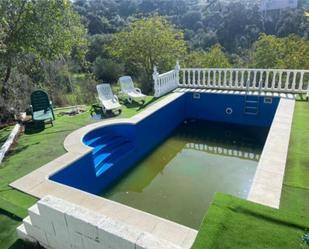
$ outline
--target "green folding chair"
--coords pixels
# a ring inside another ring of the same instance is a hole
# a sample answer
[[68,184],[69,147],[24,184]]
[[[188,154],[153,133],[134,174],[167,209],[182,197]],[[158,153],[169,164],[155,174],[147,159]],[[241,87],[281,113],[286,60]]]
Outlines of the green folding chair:
[[53,120],[55,120],[55,118],[53,110],[52,103],[49,99],[49,97],[47,93],[41,90],[37,90],[31,93],[31,105],[32,117],[33,121],[46,122],[44,121],[50,122],[53,127]]

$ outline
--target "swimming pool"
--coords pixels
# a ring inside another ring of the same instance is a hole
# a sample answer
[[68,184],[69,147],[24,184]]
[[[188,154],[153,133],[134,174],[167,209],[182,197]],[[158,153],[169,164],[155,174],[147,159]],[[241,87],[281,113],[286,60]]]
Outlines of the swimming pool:
[[[261,97],[230,94],[196,93],[188,92],[181,95],[154,112],[147,115],[134,124],[122,122],[96,128],[88,133],[83,138],[83,143],[92,148],[92,151],[51,176],[51,180],[85,191],[95,194],[101,194],[112,199],[113,185],[116,190],[117,186],[128,172],[138,171],[140,167],[138,165],[146,156],[151,154],[160,145],[164,146],[164,141],[176,131],[179,126],[186,120],[196,120],[218,122],[228,124],[241,125],[241,130],[247,129],[256,130],[251,126],[263,128],[267,130],[271,124],[279,101],[278,97]],[[246,158],[246,167],[250,167],[250,176],[244,178],[244,181],[250,182],[254,173],[258,158],[264,143],[264,138],[262,142],[256,142],[255,158]],[[203,181],[211,180],[212,174],[206,174],[212,169],[208,168],[201,173],[194,176],[203,176]],[[228,162],[232,161],[230,155],[222,165],[220,171],[224,173],[224,166],[229,167]],[[246,151],[247,148],[240,147],[237,153],[255,153]],[[192,158],[192,162],[197,163],[205,159],[200,160],[198,154]],[[245,196],[250,186],[248,185],[236,191],[244,191]],[[192,224],[183,221],[188,226],[196,227],[197,217]],[[249,112],[252,104],[252,109],[256,108],[257,112]],[[228,148],[234,153],[237,151],[233,147]],[[208,144],[207,139],[198,144]],[[142,174],[140,181],[147,181]],[[182,190],[174,188],[174,193]],[[239,167],[238,175],[243,173]],[[235,129],[230,135],[235,136]],[[153,164],[149,166],[158,170]],[[193,179],[193,181],[201,181],[201,179]],[[182,222],[174,218],[170,218],[178,222]],[[177,173],[170,172],[174,177]],[[174,154],[171,158],[177,159]],[[236,155],[233,160],[240,157]],[[204,165],[198,165],[198,169]],[[182,181],[188,181],[187,177]],[[170,216],[161,215],[166,218]]]
[[186,120],[160,145],[140,162],[135,167],[108,189],[103,191],[101,196],[124,204],[196,229],[198,228],[213,198],[215,192],[222,192],[243,198],[247,198],[268,131],[267,128],[237,125],[208,121]]

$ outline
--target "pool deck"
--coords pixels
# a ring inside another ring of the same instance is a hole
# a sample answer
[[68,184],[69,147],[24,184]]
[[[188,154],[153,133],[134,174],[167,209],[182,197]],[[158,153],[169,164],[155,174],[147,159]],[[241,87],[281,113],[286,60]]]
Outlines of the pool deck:
[[62,184],[50,180],[47,178],[88,153],[93,149],[85,145],[82,141],[83,136],[90,131],[108,125],[123,123],[130,123],[134,124],[155,112],[159,109],[183,95],[185,93],[172,93],[161,100],[153,104],[143,111],[129,119],[119,119],[107,120],[86,126],[71,133],[64,141],[64,147],[68,152],[58,158],[10,184],[10,186],[35,197],[41,199],[48,195],[59,198],[108,217],[116,221],[136,227],[140,230],[149,233],[153,236],[162,241],[162,244],[167,241],[183,249],[189,249],[192,245],[197,235],[197,231],[188,227],[179,224],[153,215],[127,206]]
[[[112,219],[129,225],[138,227],[138,229],[149,233],[160,240],[167,241],[183,249],[188,249],[192,246],[197,234],[196,230],[127,206],[56,182],[49,180],[49,176],[66,167],[86,154],[91,152],[92,148],[85,145],[82,141],[83,136],[93,130],[105,126],[122,123],[126,123],[135,124],[154,112],[183,95],[187,91],[177,91],[168,95],[161,100],[153,104],[143,111],[129,119],[118,119],[104,120],[100,122],[86,126],[71,133],[64,141],[64,147],[68,152],[56,159],[25,176],[11,183],[10,186],[40,199],[48,195],[57,197],[106,216]],[[295,102],[293,96],[282,96],[263,151],[250,192],[248,199],[269,206],[278,208],[280,200],[283,179],[288,146]],[[226,94],[226,91],[216,92]]]

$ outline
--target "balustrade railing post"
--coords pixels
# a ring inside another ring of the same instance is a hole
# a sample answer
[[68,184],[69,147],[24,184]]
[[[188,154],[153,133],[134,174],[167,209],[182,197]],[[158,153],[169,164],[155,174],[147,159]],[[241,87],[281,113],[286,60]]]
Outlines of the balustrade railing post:
[[179,60],[176,60],[175,73],[176,75],[175,86],[178,87],[180,82],[180,72],[181,66],[180,68]]
[[160,86],[158,80],[159,72],[157,71],[157,67],[155,66],[154,65],[153,73],[152,77],[153,75],[154,85],[154,95],[155,97],[159,97],[160,95]]

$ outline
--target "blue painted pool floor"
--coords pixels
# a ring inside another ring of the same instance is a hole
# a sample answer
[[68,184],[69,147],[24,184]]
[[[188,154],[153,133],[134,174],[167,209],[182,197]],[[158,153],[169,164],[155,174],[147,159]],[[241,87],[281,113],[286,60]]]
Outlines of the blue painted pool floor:
[[[104,197],[185,225],[196,229],[198,228],[215,192],[222,192],[245,198],[247,197],[256,169],[259,157],[265,142],[268,130],[263,128],[227,124],[214,122],[196,121],[191,120],[183,123],[174,131],[172,135],[117,182],[100,196]],[[103,137],[90,142],[94,144],[100,144],[93,153],[98,155],[94,160],[98,168],[113,162],[121,152],[121,148],[126,149],[131,145],[129,141],[115,135],[114,137]],[[115,152],[112,148],[117,148]]]

